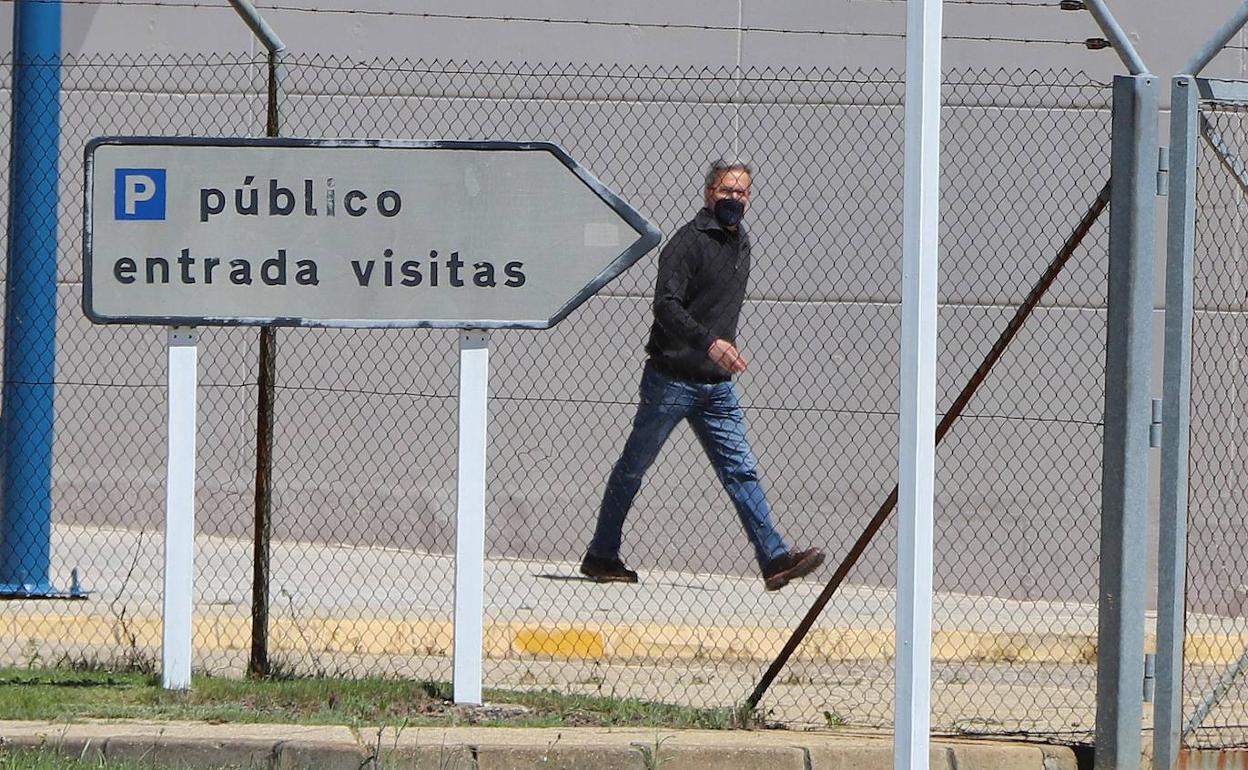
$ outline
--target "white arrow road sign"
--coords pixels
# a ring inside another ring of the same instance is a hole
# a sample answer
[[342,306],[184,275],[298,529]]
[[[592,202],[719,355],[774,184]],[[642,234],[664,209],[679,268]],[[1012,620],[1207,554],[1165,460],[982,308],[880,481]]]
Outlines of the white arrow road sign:
[[93,139],[86,147],[84,274],[84,310],[94,322],[172,325],[260,325],[372,327],[549,328],[660,242],[660,231],[554,144],[535,142],[409,142],[382,140],[106,138]]
[[[482,328],[550,328],[656,245],[662,237],[655,227],[553,144],[501,142],[402,142],[375,140],[99,138],[86,146],[83,307],[95,322],[166,325],[265,325],[375,327],[457,327],[472,330],[461,335],[458,494],[455,597],[454,684],[456,702],[481,703],[483,574],[487,456],[488,338]],[[197,361],[195,332],[176,328],[169,335],[169,478],[166,515],[166,592],[162,681],[167,689],[189,688],[191,665]]]

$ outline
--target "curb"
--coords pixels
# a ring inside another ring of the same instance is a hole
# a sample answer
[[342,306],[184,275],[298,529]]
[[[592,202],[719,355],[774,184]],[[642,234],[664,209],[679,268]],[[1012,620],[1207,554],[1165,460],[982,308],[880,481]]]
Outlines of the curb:
[[[223,737],[227,733],[246,733],[249,725],[188,726],[212,734],[199,737],[168,736],[151,723],[93,724],[91,730],[42,724],[42,731],[0,724],[0,746],[44,749],[97,762],[101,758],[206,770],[227,767],[275,770],[381,770],[524,770],[528,768],[561,768],[565,770],[644,770],[657,767],[692,770],[892,770],[892,742],[887,736],[687,731],[676,731],[643,738],[641,731],[624,731],[493,728],[477,729],[463,741],[426,742],[380,738],[371,746],[357,735],[356,741],[234,737]],[[930,767],[934,770],[1078,770],[1073,751],[1066,747],[997,741],[935,741],[932,746]],[[264,726],[270,736],[277,726]]]

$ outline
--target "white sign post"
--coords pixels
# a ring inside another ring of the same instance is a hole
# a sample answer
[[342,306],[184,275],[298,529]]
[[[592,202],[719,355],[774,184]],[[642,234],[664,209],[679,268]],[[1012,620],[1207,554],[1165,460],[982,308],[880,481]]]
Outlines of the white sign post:
[[193,328],[175,327],[167,331],[168,373],[168,444],[164,562],[162,651],[162,686],[167,689],[188,690],[191,683],[193,582],[197,405],[197,333]]
[[93,322],[175,326],[169,333],[169,440],[162,682],[167,689],[190,687],[194,517],[196,342],[192,326],[249,325],[321,327],[421,327],[465,329],[460,346],[459,452],[455,595],[454,686],[456,702],[481,703],[488,368],[488,328],[549,329],[657,245],[662,235],[654,226],[555,145],[537,142],[406,142],[382,140],[232,139],[105,137],[88,142],[86,153],[83,308]]
[[459,417],[455,583],[454,589],[453,696],[456,703],[482,704],[482,686],[485,518],[487,450],[488,380],[488,335],[481,331],[466,331],[460,337]]

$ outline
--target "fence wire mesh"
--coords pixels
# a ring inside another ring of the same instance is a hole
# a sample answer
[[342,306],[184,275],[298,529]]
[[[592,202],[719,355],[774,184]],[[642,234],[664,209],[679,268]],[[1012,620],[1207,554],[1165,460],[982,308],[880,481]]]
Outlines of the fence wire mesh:
[[1248,544],[1242,505],[1248,481],[1244,447],[1248,446],[1248,404],[1245,400],[1245,343],[1248,264],[1243,260],[1248,237],[1245,219],[1245,200],[1248,195],[1248,106],[1210,102],[1201,103],[1193,293],[1187,600],[1184,691],[1185,743],[1195,746],[1224,746],[1248,744],[1248,621],[1248,578],[1243,553]]
[[[292,57],[287,58],[281,132],[285,136],[553,140],[670,235],[697,211],[707,160],[743,156],[757,168],[749,221],[755,259],[740,335],[750,366],[737,382],[776,522],[794,544],[824,546],[835,563],[888,494],[895,478],[903,78],[893,71],[678,69]],[[690,705],[729,706],[744,699],[831,572],[766,593],[728,500],[690,430],[678,428],[650,472],[627,524],[624,556],[643,576],[638,586],[589,584],[577,575],[609,471],[632,423],[657,263],[651,254],[552,331],[492,333],[487,556],[486,685],[638,697]],[[933,726],[944,731],[1086,736],[1093,728],[1106,232],[1098,221],[939,450]],[[273,668],[302,674],[450,679],[458,335],[451,331],[279,330],[278,341],[270,641]],[[6,602],[0,657],[14,663],[99,660],[149,667],[158,656],[164,461],[164,331],[154,328],[92,327],[79,310],[82,144],[98,134],[263,135],[265,63],[245,56],[66,58],[63,79],[53,581],[78,568],[91,599],[76,603]],[[947,408],[1089,207],[1109,175],[1108,87],[1069,72],[953,71],[945,82],[939,403]],[[209,328],[201,333],[195,666],[235,674],[246,668],[250,633],[257,331]],[[895,528],[884,529],[763,702],[771,719],[794,725],[888,725],[892,718]]]

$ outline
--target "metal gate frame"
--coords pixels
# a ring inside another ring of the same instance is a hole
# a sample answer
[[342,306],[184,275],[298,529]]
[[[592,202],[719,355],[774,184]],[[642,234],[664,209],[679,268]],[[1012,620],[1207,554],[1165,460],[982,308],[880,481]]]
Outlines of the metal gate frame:
[[[1153,766],[1158,770],[1175,768],[1184,736],[1192,732],[1233,681],[1248,665],[1248,649],[1222,677],[1218,686],[1183,724],[1182,698],[1188,501],[1188,478],[1193,315],[1193,288],[1198,135],[1205,131],[1199,105],[1201,98],[1248,106],[1248,82],[1199,78],[1199,74],[1248,22],[1248,2],[1244,3],[1172,78],[1169,190],[1168,194],[1161,458],[1161,481],[1159,506],[1157,656],[1154,719]],[[1234,172],[1234,160],[1206,133],[1211,148]]]

